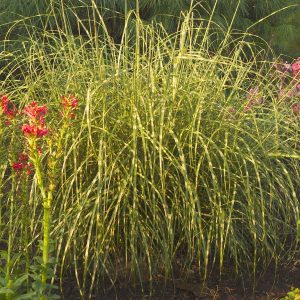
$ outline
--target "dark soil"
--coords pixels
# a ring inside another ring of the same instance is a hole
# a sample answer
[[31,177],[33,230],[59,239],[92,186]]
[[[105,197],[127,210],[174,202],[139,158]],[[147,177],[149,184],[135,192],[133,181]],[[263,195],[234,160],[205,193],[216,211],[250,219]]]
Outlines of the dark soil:
[[[149,283],[144,282],[144,291],[139,287],[130,286],[124,282],[115,284],[115,286],[105,293],[94,295],[91,299],[100,300],[138,300],[142,299],[165,300],[194,300],[199,299],[203,300],[207,299],[222,300],[255,300],[280,299],[286,295],[291,289],[291,287],[300,287],[300,260],[283,266],[276,272],[274,266],[270,267],[268,271],[257,280],[256,288],[254,292],[250,279],[246,280],[240,277],[234,278],[227,273],[222,280],[215,280],[211,279],[207,284],[206,288],[201,288],[200,284],[196,283],[201,281],[196,276],[192,277],[188,280],[175,279],[172,283],[165,284],[163,278],[157,278],[152,287],[152,294],[150,294],[150,288]],[[73,300],[82,299],[80,296],[75,294],[74,290],[75,283],[67,282],[64,288],[64,299]]]

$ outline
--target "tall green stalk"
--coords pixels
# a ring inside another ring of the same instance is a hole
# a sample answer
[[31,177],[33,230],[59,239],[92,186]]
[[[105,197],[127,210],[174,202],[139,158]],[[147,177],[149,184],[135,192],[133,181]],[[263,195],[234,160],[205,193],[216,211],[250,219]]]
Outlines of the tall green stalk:
[[42,283],[46,285],[47,279],[47,267],[49,259],[49,232],[51,212],[51,204],[47,195],[45,187],[44,178],[42,174],[43,172],[41,166],[41,160],[39,155],[36,149],[36,140],[33,140],[34,158],[33,160],[34,168],[36,173],[37,183],[41,193],[43,204],[43,240],[42,251],[43,265],[41,275]]
[[[9,199],[10,205],[9,218],[8,239],[7,253],[6,268],[6,274],[7,288],[11,288],[13,281],[11,277],[11,263],[12,253],[13,239],[14,235],[13,232],[14,212],[14,194],[16,186],[16,179],[14,178],[13,177],[12,182],[11,193]],[[9,293],[8,292],[6,295],[6,300],[11,300],[13,296]]]
[[[21,192],[20,194],[23,207],[22,221],[23,245],[25,253],[25,274],[29,274],[30,259],[29,254],[29,237],[28,233],[29,219],[29,206],[28,208],[29,203],[27,194],[28,182],[28,174],[24,173],[21,176]],[[29,284],[29,275],[26,280],[27,284],[27,290],[28,292]]]

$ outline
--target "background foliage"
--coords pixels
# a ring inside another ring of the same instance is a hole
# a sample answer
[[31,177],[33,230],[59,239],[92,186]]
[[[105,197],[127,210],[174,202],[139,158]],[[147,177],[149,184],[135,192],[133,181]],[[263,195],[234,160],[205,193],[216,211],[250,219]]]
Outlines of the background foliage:
[[[236,16],[232,25],[235,29],[242,31],[248,30],[253,34],[261,36],[276,50],[277,54],[284,54],[296,57],[300,55],[300,37],[297,30],[300,26],[300,8],[294,6],[300,4],[300,0],[287,0],[283,1],[279,0],[209,0],[205,1],[179,0],[139,0],[138,3],[141,18],[147,23],[153,21],[162,22],[167,29],[171,31],[176,30],[181,11],[188,10],[192,4],[195,8],[199,17],[208,19],[213,11],[212,21],[225,30],[230,26],[233,16]],[[70,7],[77,7],[76,13],[83,18],[90,18],[90,12],[83,7],[90,6],[94,3],[101,12],[107,24],[111,34],[116,38],[120,38],[124,23],[124,16],[127,11],[136,9],[137,0],[67,0],[63,1],[59,0],[54,0],[50,1],[42,0],[21,1],[15,0],[2,0],[0,4],[0,11],[4,12],[0,15],[0,24],[6,24],[23,16],[29,17],[30,16],[48,13],[50,6],[57,6],[64,5]],[[2,27],[2,37],[7,31],[8,27]],[[76,32],[76,21],[72,27]],[[278,12],[270,17],[265,18],[276,11]],[[264,19],[263,23],[257,21]],[[284,8],[292,5],[292,7],[285,9]],[[41,19],[38,18],[34,21],[36,22]]]

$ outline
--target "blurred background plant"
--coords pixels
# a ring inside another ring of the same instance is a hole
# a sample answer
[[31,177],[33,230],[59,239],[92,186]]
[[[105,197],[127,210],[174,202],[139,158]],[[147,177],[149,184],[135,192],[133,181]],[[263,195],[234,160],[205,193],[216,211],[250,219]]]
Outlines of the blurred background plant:
[[[72,8],[82,21],[93,17],[88,7],[96,6],[103,18],[111,35],[117,40],[120,39],[124,26],[125,15],[131,10],[136,10],[138,2],[139,14],[144,23],[149,23],[153,22],[162,24],[167,31],[172,32],[177,30],[181,17],[181,13],[188,10],[193,6],[196,15],[204,20],[211,19],[215,24],[215,30],[218,32],[227,32],[228,28],[237,33],[246,31],[265,40],[278,54],[283,54],[294,57],[300,56],[300,36],[298,32],[300,25],[300,16],[299,0],[271,0],[208,0],[204,1],[196,0],[95,0],[69,0],[65,1],[57,0],[33,0],[29,1],[7,0],[2,0],[0,4],[1,13],[0,18],[0,23],[2,27],[1,34],[4,38],[10,23],[24,17],[36,17],[30,20],[37,26],[44,26],[46,18],[49,22],[49,12],[54,12],[59,13],[58,7],[61,6]],[[74,33],[78,31],[78,22],[71,12],[68,17],[68,20]],[[22,36],[24,33],[18,29],[13,32]],[[51,19],[54,23],[57,19]]]

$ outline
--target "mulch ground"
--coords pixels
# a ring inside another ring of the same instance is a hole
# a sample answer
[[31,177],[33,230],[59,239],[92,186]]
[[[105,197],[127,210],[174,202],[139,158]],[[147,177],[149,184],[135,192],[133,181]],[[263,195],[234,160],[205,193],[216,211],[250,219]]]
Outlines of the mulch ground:
[[[148,292],[147,282],[145,283],[143,293],[139,287],[130,286],[124,282],[115,284],[114,288],[112,288],[104,294],[94,295],[92,299],[99,300],[138,300],[142,299],[163,300],[194,300],[198,299],[203,300],[255,300],[269,300],[282,299],[292,287],[300,287],[300,260],[282,267],[275,272],[274,267],[270,267],[268,271],[258,279],[256,287],[254,292],[250,280],[244,280],[241,278],[234,278],[227,273],[222,280],[210,280],[207,284],[206,288],[202,288],[197,282],[201,282],[195,277],[188,280],[176,279],[171,283],[165,284],[158,278],[153,285],[152,294]],[[76,300],[82,299],[80,296],[75,294],[74,283],[68,282],[64,288],[64,299]]]

